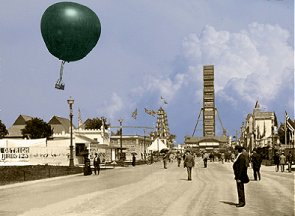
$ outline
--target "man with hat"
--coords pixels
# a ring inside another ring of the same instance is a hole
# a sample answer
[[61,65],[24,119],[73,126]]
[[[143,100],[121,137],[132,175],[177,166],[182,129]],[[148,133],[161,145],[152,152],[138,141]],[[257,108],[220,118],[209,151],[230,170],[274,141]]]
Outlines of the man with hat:
[[252,166],[253,170],[254,180],[257,181],[257,177],[258,175],[258,179],[261,180],[260,169],[262,161],[262,158],[260,154],[256,152],[256,149],[253,149],[253,153],[251,157]]
[[245,155],[242,154],[243,148],[242,146],[238,146],[238,144],[235,148],[236,151],[237,149],[238,154],[235,160],[234,159],[233,168],[235,177],[237,188],[239,203],[235,206],[238,207],[244,207],[246,203],[245,200],[244,184],[249,182],[249,179],[247,173],[247,168]]
[[101,164],[100,158],[98,154],[99,153],[95,153],[95,156],[93,162],[94,168],[94,172],[96,176],[96,171],[99,176],[100,168],[100,162]]
[[190,150],[188,150],[187,149],[186,154],[184,161],[184,169],[186,166],[188,175],[188,181],[191,181],[192,179],[191,175],[192,169],[195,165],[195,163],[193,155],[192,155]]

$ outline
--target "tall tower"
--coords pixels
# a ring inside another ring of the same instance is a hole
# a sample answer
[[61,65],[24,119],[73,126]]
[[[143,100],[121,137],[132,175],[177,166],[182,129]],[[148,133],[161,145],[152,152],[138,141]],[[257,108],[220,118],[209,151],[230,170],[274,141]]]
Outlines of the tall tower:
[[203,93],[203,135],[204,137],[211,136],[215,136],[215,106],[214,85],[214,65],[207,65],[203,66],[203,80],[204,84]]
[[[185,136],[185,144],[191,147],[203,150],[209,151],[213,151],[214,149],[218,149],[226,145],[228,141],[227,139],[226,130],[223,126],[217,108],[215,107],[214,74],[214,65],[204,65],[203,68],[203,106],[200,111],[192,136]],[[198,136],[194,136],[202,113],[203,120],[203,137]],[[216,136],[216,122],[215,118],[217,115],[223,131],[223,136]]]
[[157,112],[158,117],[157,118],[157,134],[159,138],[161,138],[168,139],[170,135],[170,131],[169,131],[167,115],[164,109],[161,107]]

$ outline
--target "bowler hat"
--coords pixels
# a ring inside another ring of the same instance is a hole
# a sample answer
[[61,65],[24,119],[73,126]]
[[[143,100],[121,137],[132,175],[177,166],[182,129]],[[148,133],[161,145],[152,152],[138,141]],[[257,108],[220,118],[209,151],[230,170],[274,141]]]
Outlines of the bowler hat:
[[243,147],[242,146],[236,145],[235,148],[235,150],[238,150],[239,152],[242,151]]

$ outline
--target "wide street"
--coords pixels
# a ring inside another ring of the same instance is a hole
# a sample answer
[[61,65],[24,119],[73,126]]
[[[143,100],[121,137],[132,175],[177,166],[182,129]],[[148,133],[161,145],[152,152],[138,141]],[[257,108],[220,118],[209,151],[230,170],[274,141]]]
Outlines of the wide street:
[[81,174],[22,183],[0,187],[0,215],[10,216],[15,215],[29,216],[54,215],[76,216],[81,215],[91,216],[95,215],[148,216],[164,215],[168,216],[213,215],[261,215],[290,216],[294,215],[294,174],[285,172],[275,172],[273,166],[261,168],[262,181],[253,181],[252,169],[247,170],[251,181],[245,186],[246,198],[246,207],[238,208],[234,205],[237,201],[237,195],[235,183],[233,178],[232,163],[208,162],[208,168],[203,168],[202,161],[198,157],[196,166],[193,170],[193,181],[187,181],[187,173],[182,164],[178,168],[176,162],[169,164],[168,169],[164,169],[161,162],[150,165],[145,165],[107,170],[103,170],[99,176],[85,176]]

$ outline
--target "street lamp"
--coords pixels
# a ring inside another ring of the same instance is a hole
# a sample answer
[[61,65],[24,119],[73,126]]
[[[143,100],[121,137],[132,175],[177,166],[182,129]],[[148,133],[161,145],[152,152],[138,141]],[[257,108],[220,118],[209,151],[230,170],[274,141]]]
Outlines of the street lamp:
[[120,119],[118,120],[120,124],[120,159],[121,161],[123,157],[122,154],[122,125],[123,119]]
[[70,118],[70,157],[69,166],[72,167],[74,166],[73,153],[73,123],[72,125],[73,114],[72,107],[74,103],[74,100],[71,96],[67,101],[69,105],[70,109],[70,116],[69,114]]
[[146,162],[146,145],[145,141],[146,137],[145,136],[146,131],[144,128],[144,159]]

